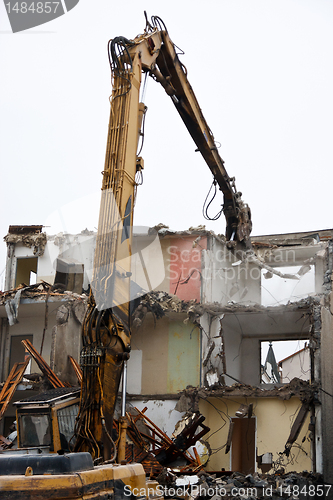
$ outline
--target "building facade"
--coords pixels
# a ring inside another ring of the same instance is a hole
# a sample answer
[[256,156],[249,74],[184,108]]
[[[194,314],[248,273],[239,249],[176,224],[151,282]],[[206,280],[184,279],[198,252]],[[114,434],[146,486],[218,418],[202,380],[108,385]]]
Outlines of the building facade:
[[[131,298],[134,304],[132,341],[127,390],[129,404],[139,408],[148,407],[147,415],[170,436],[177,421],[187,412],[201,412],[210,431],[204,444],[209,456],[207,470],[237,470],[245,473],[283,469],[287,472],[307,470],[323,473],[326,482],[333,482],[333,462],[330,458],[333,447],[332,414],[332,316],[331,309],[332,243],[333,231],[252,237],[252,248],[247,251],[228,250],[224,239],[201,227],[179,232],[170,231],[167,227],[157,227],[155,231],[142,232],[134,237]],[[13,362],[27,356],[19,341],[29,338],[51,367],[60,378],[75,384],[76,380],[67,355],[78,360],[81,346],[80,332],[92,270],[96,235],[88,230],[76,235],[46,236],[40,226],[11,227],[6,238],[8,250],[6,288],[1,298],[1,341],[0,374],[4,382]],[[262,375],[262,367],[269,343],[273,346],[277,362],[287,358],[302,347],[306,341],[310,360],[304,377],[297,376],[270,384]],[[14,415],[11,405],[2,422],[2,434]],[[30,379],[24,379],[21,389],[32,391],[34,386]],[[38,367],[31,363],[30,373],[38,372]],[[14,397],[19,400],[22,392],[18,390]]]

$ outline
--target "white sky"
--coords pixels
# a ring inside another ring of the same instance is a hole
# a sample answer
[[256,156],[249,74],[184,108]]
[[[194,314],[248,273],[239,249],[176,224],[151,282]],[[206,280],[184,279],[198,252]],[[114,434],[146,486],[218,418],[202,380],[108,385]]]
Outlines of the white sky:
[[[79,4],[67,14],[49,23],[21,33],[12,34],[3,3],[0,4],[0,145],[1,177],[1,237],[6,234],[10,224],[50,224],[52,212],[61,209],[61,224],[45,230],[53,233],[63,230],[79,232],[86,227],[92,229],[97,226],[98,196],[102,179],[109,109],[110,73],[106,48],[108,39],[121,35],[131,38],[144,30],[144,10],[163,19],[175,44],[186,52],[181,58],[188,71],[188,77],[216,140],[221,143],[220,153],[230,176],[236,176],[236,185],[252,209],[254,235],[333,228],[331,212],[333,115],[332,92],[333,3],[329,0],[221,0],[161,2],[130,0],[123,2],[80,0]],[[145,101],[148,106],[145,142],[142,154],[145,160],[144,185],[139,188],[135,216],[136,224],[153,225],[162,222],[178,230],[205,223],[201,211],[212,177],[170,100],[159,85],[150,80]],[[223,218],[206,226],[218,233],[224,233],[225,223]],[[0,273],[5,266],[5,243],[0,243]]]

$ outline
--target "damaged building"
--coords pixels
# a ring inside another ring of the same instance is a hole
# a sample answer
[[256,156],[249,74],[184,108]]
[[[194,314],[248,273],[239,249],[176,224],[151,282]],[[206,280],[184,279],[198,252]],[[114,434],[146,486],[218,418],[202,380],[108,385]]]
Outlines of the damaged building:
[[[333,483],[333,467],[331,457],[333,447],[332,414],[332,332],[331,291],[333,230],[253,237],[251,251],[229,251],[223,238],[202,227],[176,232],[160,224],[153,230],[134,236],[132,276],[133,327],[131,356],[128,368],[128,403],[140,409],[147,407],[146,413],[166,434],[171,435],[177,422],[187,413],[200,412],[205,418],[205,424],[210,430],[197,447],[208,471],[238,471],[245,474],[282,470],[289,472],[306,470],[324,474],[325,483]],[[40,226],[11,226],[5,239],[8,251],[5,289],[1,295],[1,348],[0,367],[1,381],[5,382],[15,362],[24,362],[28,354],[20,341],[28,339],[40,353],[60,380],[75,385],[79,381],[68,356],[78,361],[81,347],[80,328],[84,314],[91,275],[96,234],[87,230],[77,235],[46,235]],[[36,393],[38,367],[33,360],[28,365],[24,376],[13,397],[13,401],[22,399],[23,390]],[[15,413],[11,402],[1,421],[0,434],[6,435]]]

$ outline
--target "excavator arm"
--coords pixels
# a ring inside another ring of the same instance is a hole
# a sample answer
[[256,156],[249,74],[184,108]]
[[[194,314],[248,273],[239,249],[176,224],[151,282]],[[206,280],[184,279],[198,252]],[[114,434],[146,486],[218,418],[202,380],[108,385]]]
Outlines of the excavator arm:
[[[214,185],[218,185],[224,196],[223,210],[226,220],[226,239],[230,248],[247,248],[250,244],[251,220],[249,207],[241,200],[241,194],[236,191],[233,179],[229,178],[215,144],[214,138],[206,122],[178,55],[165,27],[159,18],[153,16],[151,25],[148,21],[144,33],[131,41],[121,36],[109,41],[108,49],[112,79],[112,91],[105,163],[103,172],[102,193],[89,305],[82,329],[83,344],[81,363],[83,373],[80,406],[76,427],[75,451],[89,451],[94,459],[115,460],[116,448],[112,434],[114,413],[120,380],[130,352],[130,289],[133,212],[136,190],[143,165],[143,161],[137,154],[142,118],[146,108],[139,100],[142,73],[147,73],[161,84],[171,99],[214,177]],[[126,425],[123,417],[117,461],[124,460],[124,437]],[[122,417],[126,413],[122,405]]]
[[[241,193],[236,191],[234,178],[230,178],[224,166],[224,162],[218,152],[213,135],[204,117],[192,88],[187,78],[187,73],[176,52],[175,46],[171,40],[163,22],[160,18],[153,16],[151,25],[147,20],[146,35],[138,37],[132,41],[134,45],[129,50],[133,52],[143,51],[143,45],[159,53],[153,66],[142,64],[142,69],[161,84],[171,99],[196,145],[213,175],[214,183],[218,185],[223,194],[223,211],[226,221],[226,239],[229,247],[237,246],[243,249],[250,248],[250,235],[252,227],[250,208],[241,200]],[[159,33],[160,43],[156,45],[153,37],[154,33]]]

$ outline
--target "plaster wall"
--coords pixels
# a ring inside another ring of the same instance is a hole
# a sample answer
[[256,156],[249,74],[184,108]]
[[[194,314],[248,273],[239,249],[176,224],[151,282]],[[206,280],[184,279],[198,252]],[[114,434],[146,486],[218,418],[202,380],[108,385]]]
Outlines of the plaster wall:
[[[141,375],[141,393],[150,395],[155,394],[172,394],[184,389],[189,385],[197,386],[200,382],[200,335],[198,329],[191,324],[183,324],[184,315],[178,315],[171,320],[166,316],[155,323],[152,315],[148,313],[141,327],[133,332],[132,339],[132,352],[135,358],[135,371],[131,368],[129,372],[128,388],[138,386],[132,379]],[[135,355],[136,350],[141,351],[142,355]]]
[[[285,468],[286,472],[312,470],[311,457],[311,444],[308,431],[309,415],[305,421],[295,445],[292,447],[289,459],[283,455],[283,460],[279,454],[284,451],[286,442],[289,436],[293,422],[301,405],[300,400],[294,397],[287,401],[280,400],[276,398],[251,398],[243,399],[212,398],[206,401],[201,399],[199,405],[200,411],[206,418],[205,425],[210,426],[210,432],[205,439],[209,442],[213,452],[208,463],[207,469],[212,471],[221,469],[230,470],[232,448],[229,453],[225,455],[225,446],[228,435],[230,418],[235,417],[235,413],[241,404],[253,404],[256,421],[256,439],[257,455],[261,455],[269,452],[273,453],[273,461],[280,460],[281,466]],[[304,436],[307,438],[302,442]]]
[[132,280],[145,291],[155,290],[175,294],[182,300],[197,300],[199,303],[201,299],[201,254],[203,249],[206,248],[206,237],[200,238],[200,246],[193,247],[193,243],[198,234],[185,235],[177,236],[179,235],[161,237],[154,235],[143,235],[136,235],[133,239],[132,272]]
[[210,236],[206,251],[203,251],[203,275],[202,302],[217,302],[224,306],[231,301],[242,304],[261,303],[261,271],[255,264],[249,263],[244,263],[221,242],[212,236]]
[[[167,250],[168,255],[169,287],[168,293],[175,294],[182,300],[188,301],[191,300],[201,301],[202,263],[202,251],[205,251],[207,244],[207,238],[203,236],[194,248],[193,245],[197,235],[188,236],[170,240],[170,244]],[[182,283],[183,280],[187,281]]]
[[241,368],[240,381],[246,384],[255,386],[259,384],[261,376],[260,369],[260,357],[261,353],[260,348],[260,342],[259,340],[246,337],[243,337],[241,341],[240,348]]

